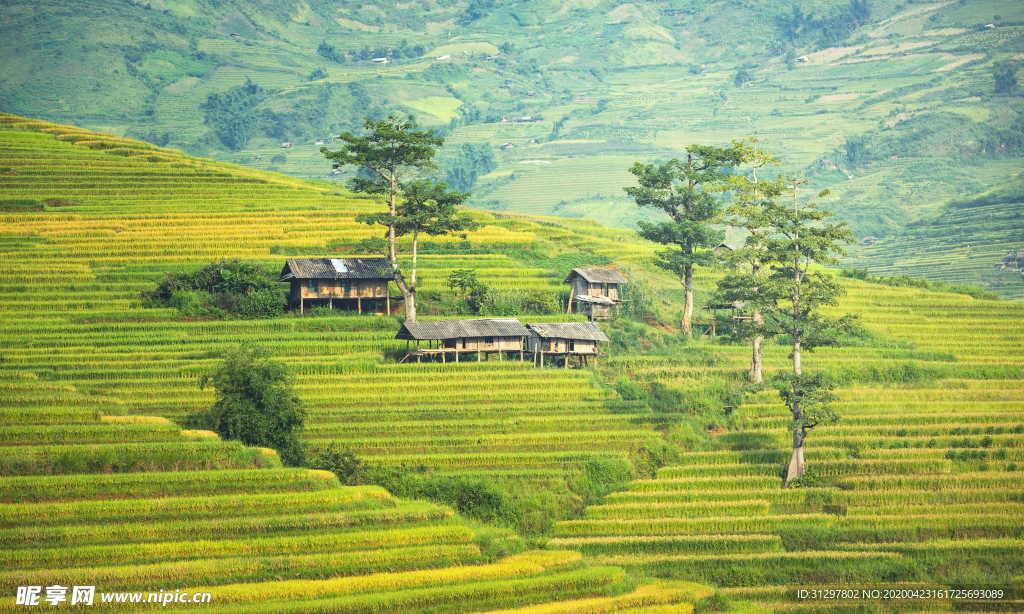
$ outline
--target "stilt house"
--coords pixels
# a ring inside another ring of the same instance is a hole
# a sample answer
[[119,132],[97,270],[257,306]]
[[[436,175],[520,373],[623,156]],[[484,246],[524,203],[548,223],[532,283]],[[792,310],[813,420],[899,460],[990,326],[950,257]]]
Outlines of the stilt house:
[[396,339],[403,339],[409,342],[415,342],[415,348],[410,348],[407,342],[407,354],[400,362],[415,357],[418,363],[422,357],[439,358],[443,362],[450,360],[459,361],[461,356],[472,355],[479,359],[496,353],[500,360],[508,353],[517,354],[519,359],[524,359],[525,340],[531,333],[516,319],[508,318],[420,321],[404,323],[396,335]]
[[621,285],[628,281],[617,269],[597,267],[573,269],[564,282],[570,285],[571,291],[567,308],[567,314],[575,312],[588,315],[591,320],[609,319],[614,316],[618,305],[621,301]]
[[599,342],[608,342],[608,338],[598,326],[592,322],[568,322],[566,323],[529,323],[525,326],[530,330],[530,335],[527,339],[527,351],[532,353],[534,362],[542,366],[545,356],[563,357],[563,366],[569,367],[570,358],[575,356],[581,365],[585,365],[591,356],[595,358],[600,354],[598,347]]
[[394,273],[387,258],[303,258],[299,259],[288,259],[282,270],[278,282],[290,282],[289,307],[303,313],[306,308],[321,306],[356,311],[360,313],[387,314],[392,313],[392,304],[401,301],[401,297],[390,297],[389,282],[394,281]]

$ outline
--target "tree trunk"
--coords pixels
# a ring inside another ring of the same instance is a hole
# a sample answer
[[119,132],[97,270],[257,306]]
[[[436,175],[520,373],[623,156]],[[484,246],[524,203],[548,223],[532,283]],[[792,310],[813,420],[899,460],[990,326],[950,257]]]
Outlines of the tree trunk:
[[792,452],[790,461],[787,471],[784,486],[788,486],[793,480],[804,476],[805,472],[804,449],[804,443],[806,436],[806,431],[801,424],[802,414],[802,409],[799,401],[794,399],[791,411],[793,420],[792,445]]
[[801,344],[799,336],[794,336],[792,355],[792,360],[794,373],[798,375],[802,375],[801,352]]
[[[794,328],[793,327],[792,363],[794,372],[797,376],[802,374],[801,355],[801,343],[803,326],[800,309],[801,307],[801,286],[803,277],[803,273],[800,267],[799,255],[794,260],[794,285],[792,293],[792,316]],[[800,408],[793,410],[798,413]]]
[[415,287],[406,283],[405,279],[400,270],[394,266],[395,282],[399,289],[403,293],[406,321],[412,322],[416,322],[415,291]]
[[[415,291],[415,258],[414,260],[412,284],[408,284],[400,270],[397,258],[395,223],[389,223],[388,227],[389,261],[394,272],[396,284],[403,295],[406,321],[416,322]],[[393,220],[397,215],[397,178],[393,173],[390,179],[390,188],[388,196],[389,212]]]
[[[752,383],[759,384],[763,383],[762,362],[761,352],[763,339],[762,335],[755,335],[752,340],[752,349],[750,375],[750,380]],[[759,313],[755,312],[754,321],[756,322],[760,315]]]
[[692,338],[693,291],[693,265],[687,264],[684,269],[684,307],[682,323],[683,328],[686,334]]
[[[763,336],[756,333],[752,340],[751,348],[752,350],[751,357],[750,380],[752,383],[759,384],[763,383],[762,362],[762,350]],[[761,310],[754,308],[751,315],[752,321],[757,328],[764,324],[764,319]],[[751,271],[752,277],[757,278],[760,268],[760,263],[755,259],[751,265]]]
[[791,457],[787,470],[784,486],[788,487],[793,480],[801,478],[805,475],[805,471],[804,448],[803,443],[805,435],[801,429],[796,429],[793,434],[793,445]]
[[414,232],[413,237],[411,251],[412,261],[410,275],[410,280],[403,292],[406,311],[406,321],[411,322],[416,321],[416,312],[415,297],[417,282],[418,233]]
[[[396,235],[394,222],[387,225],[388,234],[389,260],[391,265],[394,270],[398,270],[396,243]],[[389,213],[393,220],[397,214],[397,178],[392,174],[390,181],[390,186],[388,198]]]

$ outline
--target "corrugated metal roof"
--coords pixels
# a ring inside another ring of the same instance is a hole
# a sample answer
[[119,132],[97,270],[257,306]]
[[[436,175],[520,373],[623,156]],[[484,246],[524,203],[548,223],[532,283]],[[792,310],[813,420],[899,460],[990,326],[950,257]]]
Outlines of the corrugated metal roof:
[[302,258],[300,259],[288,259],[282,270],[279,281],[288,281],[292,279],[382,279],[391,280],[395,277],[387,258]]
[[616,303],[608,297],[600,296],[576,295],[574,298],[579,301],[596,304],[607,305],[613,305]]
[[542,338],[556,338],[580,340],[608,341],[608,337],[597,325],[591,322],[567,322],[563,323],[528,323],[526,327]]
[[524,337],[529,335],[529,331],[515,318],[504,318],[502,319],[480,319],[424,321],[408,322],[404,323],[396,335],[396,339],[448,339],[468,337]]
[[569,282],[572,278],[574,274],[580,276],[587,281],[591,283],[626,283],[628,280],[616,269],[596,267],[591,267],[587,268],[574,268],[564,281]]

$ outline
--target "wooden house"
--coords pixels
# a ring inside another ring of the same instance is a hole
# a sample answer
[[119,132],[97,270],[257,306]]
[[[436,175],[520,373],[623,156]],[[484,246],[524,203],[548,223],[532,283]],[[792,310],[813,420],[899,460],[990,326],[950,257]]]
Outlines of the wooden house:
[[306,308],[320,306],[356,311],[360,313],[387,314],[392,313],[392,304],[401,301],[401,297],[390,297],[389,282],[394,281],[394,273],[387,258],[302,258],[286,260],[278,282],[290,282],[289,307],[303,313]]
[[[479,360],[494,353],[501,359],[508,353],[517,353],[520,359],[524,359],[525,341],[530,333],[516,318],[494,318],[488,319],[446,320],[405,322],[394,338],[407,340],[407,352],[400,363],[414,356],[418,363],[424,355],[429,358],[440,358],[443,363],[451,359],[458,363],[460,356],[473,355]],[[411,349],[408,342],[415,342],[415,348]]]
[[567,313],[575,312],[588,315],[591,320],[607,319],[614,317],[617,306],[621,301],[621,285],[628,281],[617,269],[597,267],[573,269],[564,281],[570,285],[571,291],[567,307]]
[[735,251],[735,248],[728,243],[722,242],[712,249],[713,254],[720,257],[725,256]]
[[577,357],[579,364],[586,365],[590,357],[597,357],[600,353],[598,347],[599,342],[608,342],[608,338],[598,326],[592,322],[568,322],[564,323],[528,323],[526,326],[531,335],[527,338],[527,351],[532,353],[534,362],[539,365],[543,365],[545,356],[563,357],[563,367],[568,367],[572,357]]

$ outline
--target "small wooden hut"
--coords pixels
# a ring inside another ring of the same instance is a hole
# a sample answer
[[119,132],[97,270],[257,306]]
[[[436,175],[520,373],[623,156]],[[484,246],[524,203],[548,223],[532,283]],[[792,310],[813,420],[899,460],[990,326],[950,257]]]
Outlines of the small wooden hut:
[[728,243],[722,242],[712,249],[713,254],[720,257],[726,255],[735,251],[734,247]]
[[530,330],[530,335],[527,339],[527,351],[532,352],[534,362],[539,365],[543,365],[545,356],[563,357],[563,366],[567,368],[572,357],[576,357],[581,366],[586,365],[590,357],[596,358],[600,353],[598,347],[599,342],[608,342],[608,338],[594,322],[567,322],[565,323],[529,323],[525,326]]
[[487,319],[448,320],[404,322],[395,337],[415,344],[415,348],[410,348],[407,342],[407,352],[400,362],[415,357],[418,363],[423,357],[438,358],[444,363],[451,358],[457,363],[463,355],[474,355],[478,360],[495,353],[500,360],[507,354],[518,354],[518,359],[524,359],[525,340],[531,333],[515,318],[493,318]]
[[302,258],[286,260],[278,282],[290,282],[289,308],[304,313],[305,308],[319,306],[356,311],[360,313],[387,314],[392,313],[392,303],[402,301],[401,297],[390,297],[389,282],[394,281],[394,273],[387,258]]
[[570,285],[571,291],[567,307],[567,313],[575,312],[588,315],[591,320],[609,319],[615,315],[617,306],[621,301],[621,285],[628,281],[617,269],[600,267],[574,268],[563,282]]

